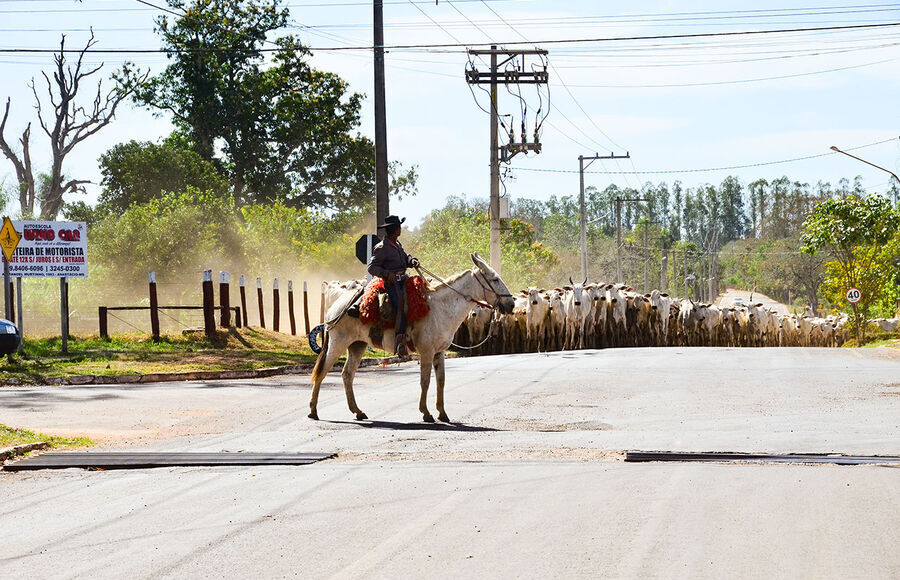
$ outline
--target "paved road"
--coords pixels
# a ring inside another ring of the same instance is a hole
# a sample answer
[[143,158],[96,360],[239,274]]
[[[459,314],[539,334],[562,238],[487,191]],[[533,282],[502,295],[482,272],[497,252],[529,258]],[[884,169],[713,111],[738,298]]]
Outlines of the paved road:
[[0,389],[0,422],[104,438],[104,447],[170,450],[338,451],[338,459],[303,467],[158,469],[137,471],[0,473],[1,569],[11,577],[279,577],[334,578],[476,577],[893,578],[900,576],[900,468],[889,467],[622,463],[621,450],[703,450],[900,454],[900,358],[873,349],[688,349],[668,348],[504,356],[448,361],[447,408],[455,425],[423,425],[416,408],[418,371],[412,363],[358,374],[357,401],[373,420],[358,424],[347,410],[337,374],[330,376],[320,398],[318,423],[305,418],[308,393],[300,377],[214,383]]
[[790,314],[792,311],[791,307],[783,303],[777,301],[761,293],[729,288],[716,300],[716,304],[720,306],[733,306],[735,298],[741,298],[745,305],[753,303],[761,303],[766,307],[772,309],[779,314]]

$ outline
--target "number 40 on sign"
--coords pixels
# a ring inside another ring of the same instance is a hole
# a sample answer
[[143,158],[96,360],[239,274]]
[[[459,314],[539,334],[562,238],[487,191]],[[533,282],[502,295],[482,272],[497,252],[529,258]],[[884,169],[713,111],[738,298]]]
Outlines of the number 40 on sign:
[[846,293],[846,299],[852,304],[858,303],[861,299],[862,295],[860,290],[856,288],[849,288]]

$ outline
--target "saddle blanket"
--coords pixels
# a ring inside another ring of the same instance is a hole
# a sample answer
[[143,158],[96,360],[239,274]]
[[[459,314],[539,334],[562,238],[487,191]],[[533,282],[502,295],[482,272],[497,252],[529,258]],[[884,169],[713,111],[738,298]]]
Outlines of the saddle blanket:
[[[407,322],[411,323],[423,318],[429,314],[430,310],[426,295],[427,282],[420,275],[407,278],[405,285],[407,300]],[[380,314],[378,294],[385,291],[383,278],[374,278],[366,288],[360,306],[360,321],[367,325],[379,323]],[[380,320],[382,327],[387,329],[395,327],[395,320]]]

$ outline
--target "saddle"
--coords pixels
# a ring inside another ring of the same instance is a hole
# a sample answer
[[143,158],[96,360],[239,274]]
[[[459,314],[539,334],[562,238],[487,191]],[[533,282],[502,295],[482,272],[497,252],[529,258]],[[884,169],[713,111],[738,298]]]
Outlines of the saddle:
[[[396,312],[390,301],[382,279],[376,277],[367,286],[359,303],[359,318],[362,323],[369,326],[369,335],[375,345],[382,345],[384,329],[395,329],[396,321]],[[408,325],[427,316],[430,311],[426,294],[427,285],[423,277],[417,276],[406,278],[404,286],[406,294],[405,302]],[[407,346],[414,351],[412,343],[407,339]]]

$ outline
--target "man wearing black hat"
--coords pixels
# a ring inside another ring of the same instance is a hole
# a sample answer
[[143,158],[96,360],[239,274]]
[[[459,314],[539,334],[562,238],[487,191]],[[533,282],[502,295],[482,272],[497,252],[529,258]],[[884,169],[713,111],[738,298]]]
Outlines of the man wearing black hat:
[[408,350],[405,343],[405,337],[407,321],[406,316],[405,292],[406,268],[411,267],[416,267],[420,264],[417,259],[409,256],[404,250],[398,239],[402,229],[402,223],[406,220],[394,215],[390,215],[377,227],[385,229],[385,238],[373,248],[372,254],[367,267],[367,272],[372,276],[382,278],[391,303],[396,313],[396,342],[395,353],[400,356],[408,356]]

